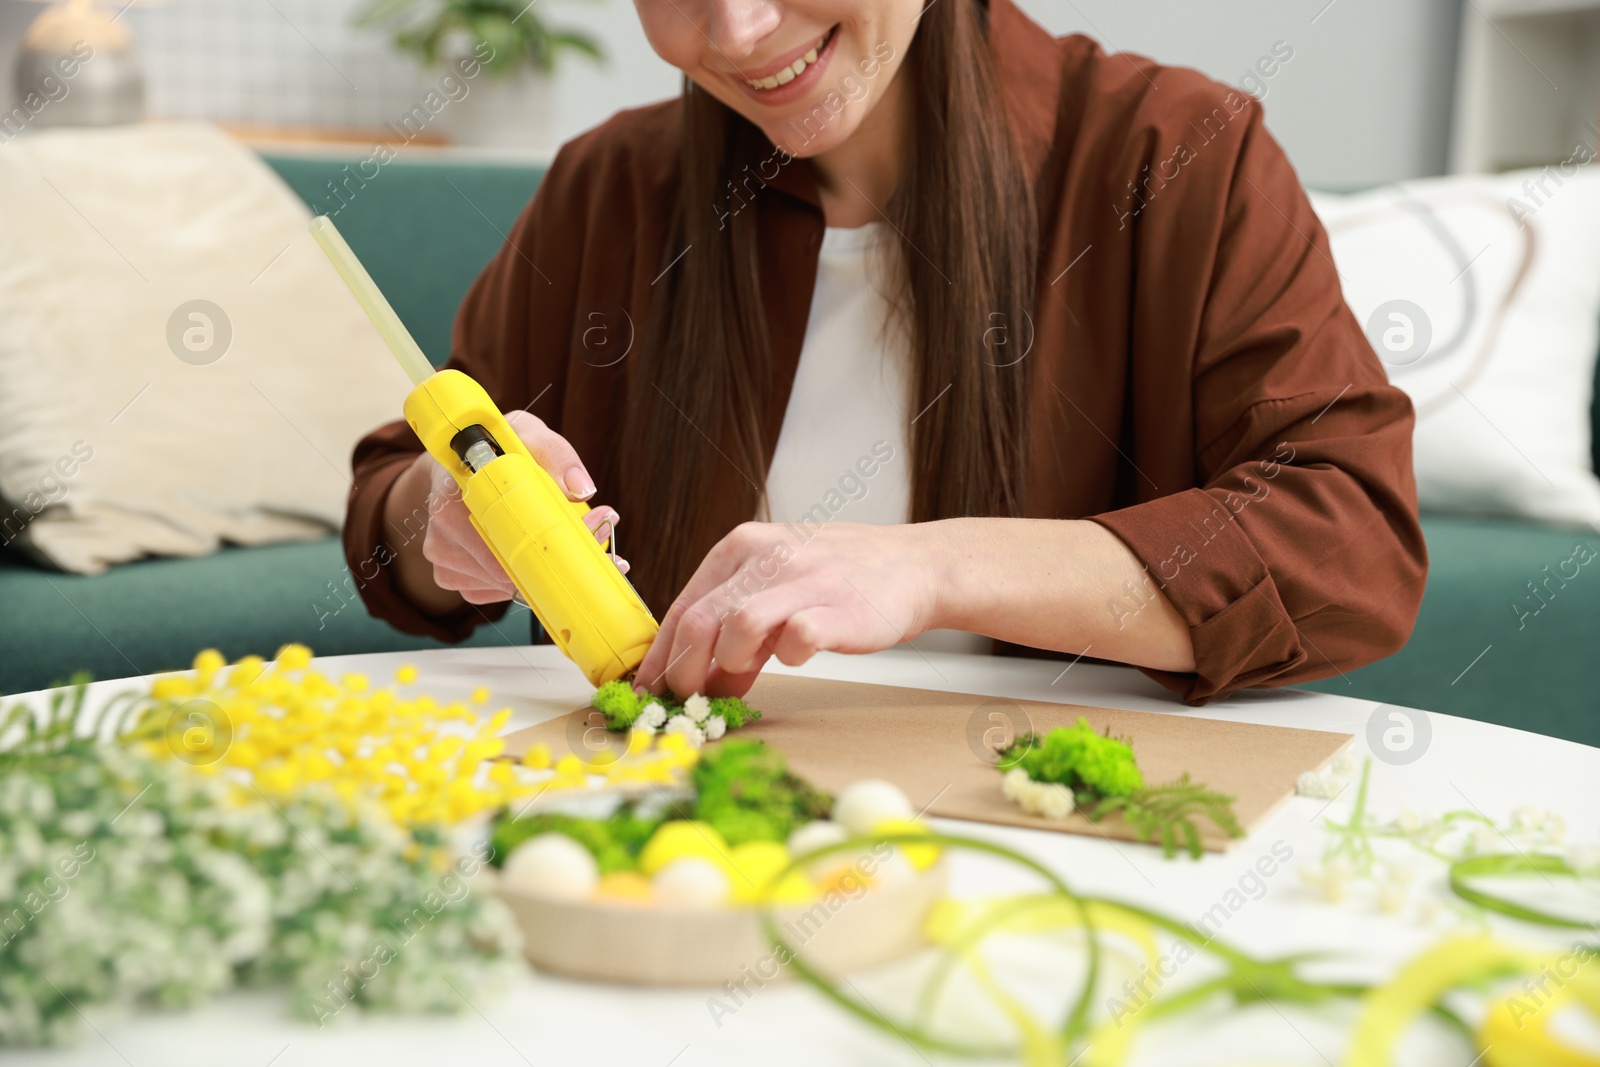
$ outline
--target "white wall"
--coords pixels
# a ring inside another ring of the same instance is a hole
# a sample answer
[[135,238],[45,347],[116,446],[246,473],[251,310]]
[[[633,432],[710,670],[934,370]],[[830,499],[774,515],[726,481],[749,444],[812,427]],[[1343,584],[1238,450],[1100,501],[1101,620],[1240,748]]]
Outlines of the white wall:
[[[1167,62],[1192,65],[1233,84],[1280,40],[1294,49],[1294,58],[1268,83],[1265,103],[1271,126],[1309,184],[1335,189],[1442,172],[1445,168],[1460,0],[1280,0],[1019,0],[1026,11],[1056,33],[1087,32],[1113,48],[1143,52]],[[649,50],[629,0],[571,3],[556,0],[545,12],[552,21],[588,28],[604,41],[611,60],[602,69],[571,59],[564,63],[557,82],[557,134],[562,140],[599,122],[617,109],[676,94],[679,76]],[[11,58],[24,27],[38,7],[0,1],[0,101],[9,97]],[[141,12],[142,20],[162,17],[160,7]],[[353,0],[322,0],[333,7],[353,7]],[[329,92],[346,88],[329,74]]]
[[[1288,42],[1295,55],[1267,85],[1265,103],[1270,125],[1309,184],[1330,188],[1361,186],[1445,171],[1460,0],[1333,0],[1232,0],[1019,0],[1024,10],[1054,33],[1085,32],[1114,49],[1141,52],[1168,63],[1197,67],[1214,77],[1234,84],[1279,41]],[[609,0],[600,6],[572,5],[559,9],[563,20],[583,24],[606,40],[614,61],[604,72],[572,64],[561,76],[559,110],[563,139],[600,121],[619,108],[677,92],[677,75],[653,54],[640,31],[630,3]]]
[[1057,33],[1086,32],[1115,49],[1141,52],[1168,63],[1192,66],[1234,84],[1280,40],[1288,43],[1295,55],[1267,85],[1265,103],[1269,124],[1308,184],[1334,189],[1440,173],[1445,171],[1461,0],[1076,0],[1020,0],[1033,17]]

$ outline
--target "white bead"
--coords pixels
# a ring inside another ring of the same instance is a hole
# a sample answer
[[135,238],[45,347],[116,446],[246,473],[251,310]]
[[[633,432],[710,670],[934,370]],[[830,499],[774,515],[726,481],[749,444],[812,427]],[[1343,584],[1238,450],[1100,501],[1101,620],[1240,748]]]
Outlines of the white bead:
[[793,857],[800,858],[810,853],[846,840],[850,835],[849,831],[839,823],[829,820],[816,820],[796,828],[790,835],[787,842],[788,849]]
[[670,907],[708,909],[720,906],[728,900],[730,888],[726,874],[717,865],[702,857],[688,856],[671,861],[653,877],[652,884],[661,903]]
[[590,852],[572,838],[560,833],[545,833],[528,839],[514,849],[507,858],[502,870],[502,885],[511,891],[528,896],[567,901],[587,900],[592,895],[599,881],[598,865]]
[[855,835],[871,834],[881,823],[891,820],[914,818],[916,814],[904,792],[888,781],[868,779],[856,782],[845,788],[838,796],[834,804],[833,819]]
[[[816,820],[796,828],[788,838],[787,845],[792,857],[799,858],[848,839],[852,835],[844,826],[830,820]],[[846,852],[838,852],[813,861],[806,865],[806,870],[813,878],[822,879],[850,867],[859,857]]]

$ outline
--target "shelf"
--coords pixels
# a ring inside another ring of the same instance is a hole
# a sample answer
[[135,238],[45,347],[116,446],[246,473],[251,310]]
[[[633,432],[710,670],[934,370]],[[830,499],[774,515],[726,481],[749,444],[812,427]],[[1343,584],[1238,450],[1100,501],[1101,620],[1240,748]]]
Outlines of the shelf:
[[[1590,13],[1600,13],[1600,0],[1478,0],[1476,6],[1482,14],[1493,20],[1543,17]],[[1464,12],[1466,18],[1473,14],[1470,4]]]
[[1457,173],[1490,172],[1555,164],[1572,158],[1580,145],[1594,150],[1600,140],[1600,0],[1475,0],[1464,8],[1450,168]]

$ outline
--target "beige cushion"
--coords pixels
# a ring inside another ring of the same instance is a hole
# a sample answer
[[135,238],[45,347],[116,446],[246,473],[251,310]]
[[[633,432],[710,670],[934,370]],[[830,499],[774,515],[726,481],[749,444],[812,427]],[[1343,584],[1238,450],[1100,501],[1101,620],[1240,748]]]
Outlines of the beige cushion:
[[1600,523],[1600,489],[1591,460],[1591,404],[1600,336],[1600,172],[1578,163],[1588,150],[1564,164],[1538,171],[1425,179],[1349,196],[1315,195],[1313,201],[1327,228],[1348,303],[1364,326],[1393,383],[1407,391],[1416,406],[1414,461],[1420,503],[1424,511],[1517,518],[1588,528]]
[[[309,211],[259,158],[211,126],[182,123],[33,132],[0,150],[0,530],[1,540],[61,569],[89,574],[145,554],[198,556],[226,542],[250,544],[324,536],[342,522],[352,446],[371,427],[398,416],[408,383],[307,231]],[[206,300],[222,314],[183,307]]]

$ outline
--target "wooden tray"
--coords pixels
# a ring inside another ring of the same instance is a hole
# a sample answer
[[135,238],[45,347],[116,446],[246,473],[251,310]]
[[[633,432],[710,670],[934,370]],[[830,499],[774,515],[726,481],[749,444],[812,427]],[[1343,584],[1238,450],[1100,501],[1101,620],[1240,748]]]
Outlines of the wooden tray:
[[[1147,783],[1168,782],[1187,770],[1193,780],[1235,797],[1234,809],[1246,831],[1255,829],[1294,793],[1301,772],[1320,770],[1352,740],[1352,735],[1209,719],[1181,713],[1161,714],[816,679],[763,673],[746,698],[764,718],[729,736],[759,738],[781,750],[795,772],[831,793],[864,778],[886,779],[904,790],[914,806],[930,815],[1126,840],[1137,836],[1119,817],[1093,823],[1077,814],[1060,821],[1027,814],[1002,796],[999,773],[981,757],[990,741],[1071,724],[1082,715],[1097,729],[1130,739]],[[558,754],[568,751],[567,737],[583,735],[569,721],[587,716],[587,708],[507,736],[507,755],[518,755],[542,741]],[[1200,819],[1204,848],[1222,852],[1238,844]]]
[[[556,902],[509,892],[503,887],[497,890],[523,929],[525,957],[540,971],[577,978],[638,985],[721,985],[729,981],[761,984],[786,977],[790,971],[763,932],[760,908],[737,907],[700,911],[648,906]],[[948,879],[943,862],[908,880],[823,899],[807,907],[784,907],[774,912],[786,941],[809,964],[832,976],[888,963],[925,945],[923,929],[929,911],[944,895]]]

